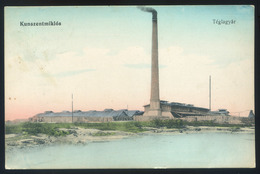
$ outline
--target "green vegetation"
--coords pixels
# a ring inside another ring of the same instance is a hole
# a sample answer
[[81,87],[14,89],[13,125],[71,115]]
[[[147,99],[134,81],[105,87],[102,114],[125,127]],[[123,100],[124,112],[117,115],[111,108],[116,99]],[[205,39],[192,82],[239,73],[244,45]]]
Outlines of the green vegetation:
[[16,134],[24,132],[23,131],[21,124],[17,125],[6,125],[5,128],[5,133],[8,134]]
[[151,122],[151,127],[155,127],[158,128],[162,127],[171,128],[183,128],[185,127],[184,122],[183,120],[164,120],[156,119],[152,121]]
[[[75,131],[71,130],[66,131],[59,128],[73,128],[77,127],[102,130],[106,131],[107,130],[112,130],[128,132],[137,133],[142,132],[147,130],[147,127],[156,128],[165,128],[169,129],[172,128],[181,129],[187,126],[201,126],[224,127],[229,127],[233,131],[238,131],[242,127],[252,126],[247,124],[235,125],[226,123],[222,124],[216,123],[213,121],[199,121],[189,122],[178,119],[174,120],[163,120],[155,119],[155,120],[147,122],[128,121],[122,122],[117,122],[95,123],[33,123],[27,122],[14,125],[6,125],[6,134],[18,134],[26,136],[26,135],[30,135],[45,134],[51,136],[64,136],[75,133]],[[94,134],[94,136],[108,136],[113,134],[111,133],[105,133],[99,132],[101,133]]]
[[30,135],[45,134],[51,136],[65,136],[71,134],[76,132],[74,131],[68,131],[60,130],[60,128],[66,128],[68,129],[76,127],[89,128],[97,129],[102,130],[115,130],[129,132],[136,133],[145,131],[146,129],[142,128],[142,125],[137,122],[129,121],[131,122],[117,122],[97,123],[29,123],[31,122],[22,123],[15,125],[6,125],[5,129],[5,133],[8,134],[19,134]]
[[70,128],[70,127],[69,123],[65,124],[61,123],[60,124],[42,123],[35,123],[25,122],[27,123],[23,123],[16,125],[6,125],[6,129],[5,130],[6,134],[17,134],[30,135],[45,134],[52,136],[64,136],[70,134],[71,134],[71,132],[62,130],[59,130],[59,128]]
[[145,131],[147,129],[141,128],[144,127],[140,124],[136,122],[132,121],[128,121],[126,122],[116,122],[98,123],[73,123],[74,126],[79,127],[86,128],[90,128],[102,130],[114,130],[128,132],[136,133]]

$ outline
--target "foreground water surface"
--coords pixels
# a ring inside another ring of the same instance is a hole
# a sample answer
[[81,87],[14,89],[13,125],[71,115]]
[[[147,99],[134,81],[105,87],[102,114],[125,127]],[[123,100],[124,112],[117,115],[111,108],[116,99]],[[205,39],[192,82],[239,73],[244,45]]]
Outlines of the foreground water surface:
[[70,168],[74,169],[79,168],[213,168],[234,168],[255,167],[255,141],[254,134],[242,133],[199,133],[195,134],[189,134],[167,135],[161,134],[137,136],[123,139],[106,142],[94,142],[84,145],[63,145],[41,146],[33,148],[16,149],[6,152],[6,168],[13,169],[63,169]]

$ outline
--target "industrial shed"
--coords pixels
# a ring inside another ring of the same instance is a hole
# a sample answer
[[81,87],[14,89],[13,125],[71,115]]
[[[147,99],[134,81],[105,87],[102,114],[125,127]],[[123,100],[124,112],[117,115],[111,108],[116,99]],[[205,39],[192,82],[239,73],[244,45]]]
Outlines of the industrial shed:
[[[207,115],[209,111],[209,109],[200,107],[195,107],[194,105],[190,104],[181,103],[175,102],[170,102],[162,100],[160,102],[160,106],[163,112],[167,112],[170,114],[169,117],[176,118],[184,117],[189,116],[198,116]],[[149,110],[150,104],[144,106],[145,110],[145,111]]]
[[142,112],[137,110],[129,111],[125,109],[121,110],[106,109],[102,111],[90,110],[92,111],[86,111],[76,110],[72,112],[68,111],[59,112],[47,111],[43,113],[38,114],[31,118],[30,117],[30,121],[35,122],[61,123],[72,122],[107,122],[116,121],[129,120],[133,120],[133,116],[136,115],[144,113]]
[[[161,114],[160,119],[168,119],[181,118],[189,116],[203,116],[208,115],[209,111],[209,109],[200,107],[195,107],[194,105],[190,104],[181,103],[175,102],[170,102],[162,100],[160,100],[160,104]],[[151,113],[148,112],[150,111],[154,111],[150,109],[150,104],[144,106],[145,111],[143,115],[135,115],[134,118],[135,121],[150,121],[155,119],[159,117],[155,115],[152,116]],[[145,113],[148,113],[151,115],[145,115]]]
[[133,120],[133,116],[139,115],[143,114],[143,112],[138,110],[130,110],[125,109],[117,111],[118,113],[118,115],[113,117],[114,121],[120,121],[129,120]]

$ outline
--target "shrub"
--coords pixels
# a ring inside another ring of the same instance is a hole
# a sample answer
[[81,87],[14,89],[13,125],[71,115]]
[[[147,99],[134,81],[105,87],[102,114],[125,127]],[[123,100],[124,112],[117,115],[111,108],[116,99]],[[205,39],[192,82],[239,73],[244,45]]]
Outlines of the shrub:
[[[62,125],[47,123],[32,123],[28,122],[20,125],[21,128],[19,133],[23,133],[31,135],[36,135],[42,133],[40,134],[45,134],[53,136],[64,136],[70,134],[70,132],[69,131],[57,130],[61,127],[68,127],[68,125]],[[19,125],[18,127],[15,129],[19,129]],[[8,132],[13,132],[9,130],[8,130]]]
[[154,126],[154,127],[159,128],[164,126],[163,121],[159,119],[154,119],[152,122]]
[[20,125],[6,125],[5,128],[5,134],[15,134],[22,133],[22,126]]
[[142,128],[142,126],[140,122],[135,121],[134,124],[134,126],[138,128]]

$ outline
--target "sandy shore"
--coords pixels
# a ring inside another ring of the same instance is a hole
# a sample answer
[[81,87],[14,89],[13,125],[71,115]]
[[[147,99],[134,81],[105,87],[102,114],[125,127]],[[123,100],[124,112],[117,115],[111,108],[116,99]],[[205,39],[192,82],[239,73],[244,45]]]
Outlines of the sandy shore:
[[[203,133],[212,132],[231,133],[255,133],[255,128],[247,128],[233,129],[229,127],[205,127],[207,126],[196,127],[188,126],[188,127],[181,129],[152,128],[148,127],[146,131],[139,133],[132,133],[120,131],[103,131],[95,129],[88,129],[76,127],[71,129],[62,128],[61,130],[71,131],[72,134],[65,136],[56,137],[43,134],[38,134],[40,135],[35,136],[16,134],[7,134],[5,137],[6,151],[9,151],[15,148],[24,148],[37,146],[41,145],[62,144],[86,144],[92,142],[96,142],[109,141],[113,140],[120,139],[132,136],[138,136],[156,134],[180,134]],[[97,134],[102,133],[106,134],[104,137]]]

